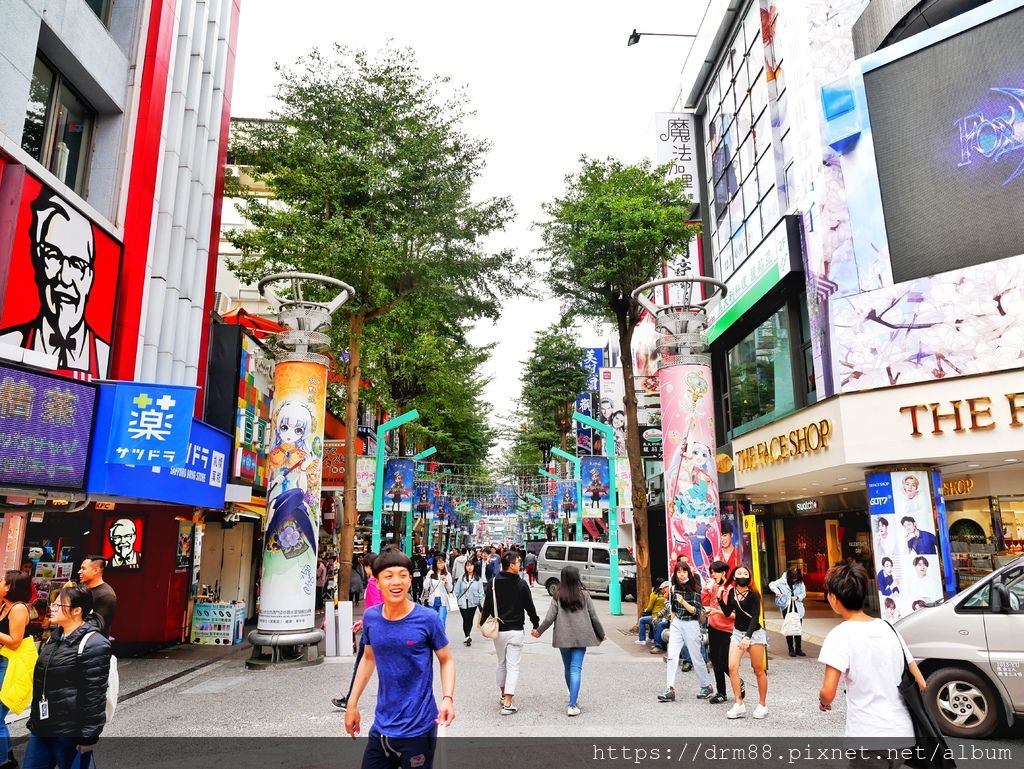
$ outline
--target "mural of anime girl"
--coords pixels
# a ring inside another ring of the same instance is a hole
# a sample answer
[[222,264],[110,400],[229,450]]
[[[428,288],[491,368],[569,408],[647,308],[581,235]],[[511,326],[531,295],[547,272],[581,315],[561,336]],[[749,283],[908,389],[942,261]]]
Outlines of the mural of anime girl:
[[297,488],[304,492],[308,490],[308,472],[317,459],[316,455],[311,451],[310,440],[314,426],[314,420],[310,409],[306,404],[296,401],[287,401],[280,406],[275,415],[273,425],[273,443],[268,456],[268,497],[272,497],[278,486],[282,493],[291,489]]
[[286,558],[291,559],[299,556],[315,545],[316,537],[310,513],[306,505],[305,492],[298,488],[292,488],[278,494],[271,503],[271,513],[267,528],[268,536],[267,549],[273,552],[281,552]]
[[665,432],[665,453],[668,463],[665,476],[668,524],[670,533],[670,558],[673,562],[681,553],[687,555],[690,561],[702,576],[709,577],[709,566],[720,549],[718,484],[714,452],[714,428],[708,368],[696,366],[676,366],[662,370],[662,397]]
[[588,483],[584,490],[585,495],[590,496],[590,509],[600,509],[601,498],[606,491],[606,487],[602,482],[598,468],[591,468],[589,475]]
[[392,505],[391,511],[394,513],[401,511],[401,504],[403,500],[408,494],[408,490],[405,486],[401,474],[396,472],[392,476],[391,483],[386,491],[386,495],[391,499]]

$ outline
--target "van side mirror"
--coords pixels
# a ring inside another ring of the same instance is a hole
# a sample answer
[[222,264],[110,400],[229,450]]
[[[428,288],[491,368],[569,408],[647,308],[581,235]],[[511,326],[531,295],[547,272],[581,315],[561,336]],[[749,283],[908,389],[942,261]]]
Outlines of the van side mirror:
[[1001,582],[997,582],[992,585],[992,610],[996,613],[1009,614],[1011,607],[1011,601],[1010,592],[1007,586]]

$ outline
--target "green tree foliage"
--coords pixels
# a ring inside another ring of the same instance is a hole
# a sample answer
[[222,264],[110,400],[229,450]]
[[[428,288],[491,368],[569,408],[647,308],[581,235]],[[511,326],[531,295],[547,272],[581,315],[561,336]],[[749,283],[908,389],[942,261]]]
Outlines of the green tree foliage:
[[[356,425],[363,370],[363,346],[368,328],[406,302],[418,300],[459,308],[459,318],[499,317],[501,296],[519,291],[517,280],[529,280],[530,264],[508,251],[488,252],[482,240],[503,227],[513,215],[509,198],[473,199],[473,185],[484,167],[488,144],[467,134],[462,126],[469,113],[465,94],[452,88],[446,78],[423,76],[410,50],[385,49],[376,57],[338,47],[328,54],[315,50],[291,68],[278,67],[277,108],[270,120],[244,123],[231,139],[235,160],[271,189],[272,201],[247,193],[241,212],[252,227],[228,235],[242,255],[233,270],[247,282],[286,269],[336,276],[354,286],[356,296],[341,309],[332,331],[338,350],[347,350],[345,422]],[[347,589],[356,514],[354,488],[346,491],[342,532],[342,590]],[[346,446],[346,465],[355,466],[355,441]]]
[[587,374],[581,366],[584,354],[565,325],[549,330],[543,330],[535,334],[533,346],[523,368],[521,403],[530,423],[542,434],[539,438],[548,445],[566,449],[566,437],[569,430],[576,397],[586,386]]
[[627,422],[627,446],[632,481],[632,506],[635,525],[639,596],[648,596],[651,586],[646,498],[632,359],[630,354],[633,331],[643,310],[631,296],[635,289],[659,275],[663,264],[682,253],[699,229],[686,221],[692,205],[679,180],[666,181],[663,170],[645,162],[638,165],[625,165],[615,159],[597,160],[582,157],[580,171],[566,177],[566,193],[543,206],[547,219],[540,224],[546,254],[551,262],[545,279],[550,291],[560,300],[564,317],[611,321],[617,328],[622,356]]

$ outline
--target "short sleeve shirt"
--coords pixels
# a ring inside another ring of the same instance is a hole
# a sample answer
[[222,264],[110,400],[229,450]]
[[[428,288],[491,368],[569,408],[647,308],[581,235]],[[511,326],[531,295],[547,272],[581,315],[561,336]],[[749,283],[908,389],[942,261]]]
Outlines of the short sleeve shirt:
[[449,644],[438,613],[419,604],[414,604],[411,612],[402,619],[393,621],[383,618],[381,605],[364,611],[363,620],[364,642],[372,647],[378,676],[378,691],[373,730],[386,737],[397,738],[418,737],[433,728],[438,714],[433,691],[433,654]]
[[898,688],[904,670],[905,660],[912,657],[904,642],[887,622],[877,619],[868,622],[844,621],[829,632],[821,648],[818,661],[841,672],[847,699],[847,716],[845,736],[861,738],[909,738],[912,744],[914,736],[913,724]]

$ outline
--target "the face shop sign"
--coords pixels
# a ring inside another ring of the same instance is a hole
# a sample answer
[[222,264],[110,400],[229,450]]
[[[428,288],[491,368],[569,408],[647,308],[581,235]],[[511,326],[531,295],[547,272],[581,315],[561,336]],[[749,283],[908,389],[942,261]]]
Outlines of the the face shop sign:
[[794,503],[796,512],[811,512],[819,510],[819,505],[817,500],[812,499],[810,500],[805,500]]

